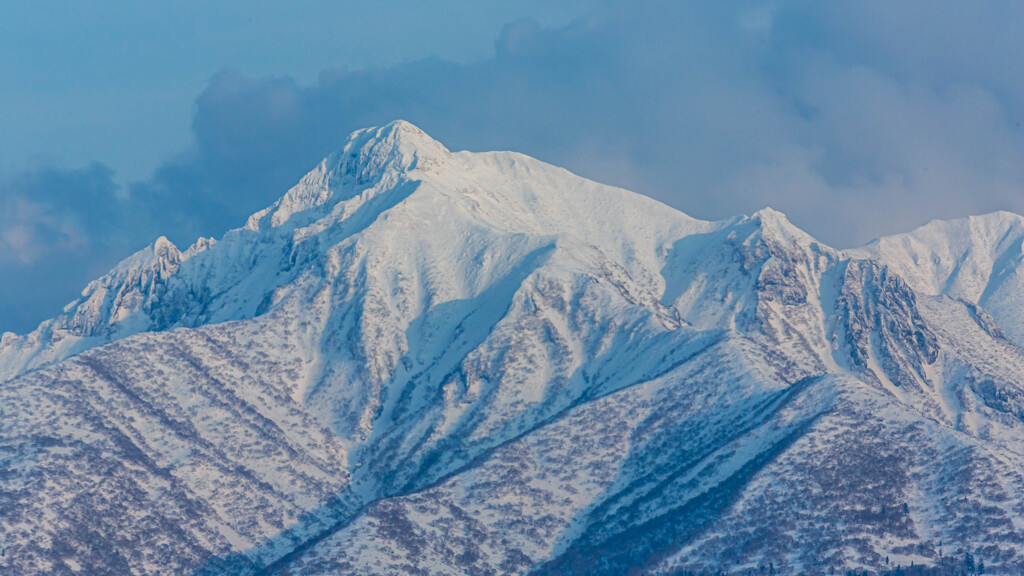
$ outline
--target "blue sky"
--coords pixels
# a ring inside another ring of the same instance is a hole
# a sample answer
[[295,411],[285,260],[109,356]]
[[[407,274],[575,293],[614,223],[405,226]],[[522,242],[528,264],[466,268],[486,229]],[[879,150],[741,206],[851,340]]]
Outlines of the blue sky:
[[450,0],[426,3],[409,0],[369,2],[298,0],[294,1],[204,2],[193,0],[130,2],[123,0],[98,0],[86,3],[69,0],[13,1],[5,3],[0,25],[0,102],[4,103],[0,118],[0,164],[7,173],[28,165],[50,162],[77,165],[97,160],[116,166],[121,179],[145,179],[162,160],[188,146],[193,102],[213,74],[228,68],[253,76],[288,75],[303,83],[313,82],[322,71],[382,66],[431,56],[463,63],[488,58],[504,23],[529,16],[549,26],[563,25],[587,8],[583,1],[496,0],[492,1]]
[[0,23],[0,288],[0,330],[26,331],[74,297],[88,281],[162,233],[183,247],[200,235],[216,237],[277,197],[319,159],[340,145],[351,130],[401,117],[414,122],[453,149],[515,149],[596,179],[642,192],[698,217],[719,218],[771,205],[826,242],[846,247],[937,219],[1002,209],[1024,212],[1024,20],[1024,3],[1009,1],[716,2],[498,1],[374,2],[80,2],[43,0],[7,2]]

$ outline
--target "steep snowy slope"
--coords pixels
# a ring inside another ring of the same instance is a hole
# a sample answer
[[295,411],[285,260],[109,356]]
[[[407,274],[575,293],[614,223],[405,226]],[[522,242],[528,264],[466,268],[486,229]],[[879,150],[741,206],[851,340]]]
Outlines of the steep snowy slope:
[[860,249],[846,251],[849,256],[873,258],[888,266],[907,281],[916,291],[926,294],[945,294],[980,306],[997,321],[1008,336],[1019,344],[1024,343],[1024,309],[1021,305],[1021,296],[1024,292],[1024,250],[1024,217],[1006,212],[995,213],[948,221],[934,221],[909,233],[880,238]]
[[721,222],[701,222],[642,196],[597,184],[519,154],[451,152],[406,122],[360,131],[274,204],[216,242],[204,240],[183,253],[162,239],[89,286],[61,315],[27,336],[4,335],[0,355],[0,490],[0,567],[27,573],[392,574],[612,574],[715,569],[744,574],[769,562],[783,574],[884,567],[884,558],[928,564],[944,553],[980,550],[988,566],[1024,569],[1024,385],[1024,353],[970,295],[929,288],[897,266],[820,244],[771,209]]

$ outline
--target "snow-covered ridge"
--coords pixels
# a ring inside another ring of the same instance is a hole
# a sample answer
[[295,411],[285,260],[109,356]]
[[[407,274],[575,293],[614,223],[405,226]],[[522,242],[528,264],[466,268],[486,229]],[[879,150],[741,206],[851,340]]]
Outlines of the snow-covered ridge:
[[881,238],[859,249],[845,251],[848,256],[875,259],[890,267],[919,292],[934,295],[943,294],[979,305],[989,312],[1013,340],[1024,345],[1024,308],[1021,303],[1024,292],[1024,217],[1008,212],[994,213],[946,221],[934,221],[911,232]]
[[[587,181],[564,170],[512,152],[453,153],[408,122],[399,120],[384,126],[354,131],[342,149],[324,159],[274,204],[252,215],[243,228],[228,233],[221,248],[196,259],[218,242],[202,238],[182,254],[165,237],[128,258],[83,290],[82,297],[66,306],[63,313],[24,337],[6,332],[0,342],[0,381],[133,333],[246,318],[262,312],[278,285],[289,282],[276,261],[254,275],[266,285],[249,286],[254,293],[242,294],[236,284],[252,276],[249,269],[258,259],[268,264],[268,253],[290,251],[290,258],[317,258],[326,241],[332,244],[387,213],[416,208],[460,211],[454,220],[440,222],[446,226],[468,220],[493,230],[540,236],[559,236],[599,246],[632,274],[646,276],[656,297],[673,300],[685,316],[704,317],[698,310],[709,292],[690,283],[689,295],[676,293],[679,287],[671,282],[687,264],[665,264],[683,257],[668,246],[694,234],[722,230],[750,221],[770,241],[835,253],[790,223],[782,213],[766,208],[745,219],[703,223],[643,196]],[[892,268],[916,290],[926,294],[946,294],[982,306],[1016,342],[1024,342],[1024,314],[1014,297],[1024,292],[1024,274],[1018,272],[1024,238],[1024,217],[1002,212],[978,217],[929,224],[913,232],[877,240],[863,248],[843,251],[842,258],[873,258]],[[196,301],[231,293],[233,304],[213,315],[213,303]],[[393,242],[416,242],[407,231]],[[645,254],[634,253],[635,241],[645,243]],[[717,307],[712,312],[716,319],[725,308]]]
[[81,352],[91,347],[133,334],[162,327],[155,325],[146,308],[155,299],[163,296],[163,287],[178,271],[181,265],[217,243],[212,239],[201,239],[183,253],[165,237],[160,237],[154,243],[123,260],[106,275],[88,284],[79,299],[66,305],[61,315],[43,322],[36,330],[24,337],[6,332],[0,342],[0,381],[6,380],[20,373]]
[[1015,283],[1019,218],[1004,214],[945,224],[853,251],[839,252],[815,240],[771,208],[718,222],[699,221],[644,196],[595,183],[521,154],[452,152],[406,122],[357,132],[280,199],[216,242],[204,239],[182,252],[162,238],[89,286],[63,313],[27,336],[5,335],[0,352],[0,557],[0,571],[53,573],[88,566],[97,573],[264,574],[290,573],[593,574],[756,571],[770,563],[781,573],[823,574],[903,563],[936,564],[942,555],[979,549],[987,564],[1018,573],[1024,566],[1024,494],[1024,349],[1012,342],[1013,319],[994,305],[1024,296]]
[[[0,346],[0,381],[134,333],[242,319],[265,312],[274,290],[303,273],[299,261],[311,262],[325,256],[325,252],[373,224],[376,230],[361,234],[367,242],[380,235],[385,251],[439,233],[425,228],[428,223],[463,237],[455,228],[537,237],[562,237],[562,241],[593,245],[615,255],[618,264],[658,284],[659,250],[678,237],[721,225],[696,220],[645,197],[582,179],[564,170],[516,153],[453,154],[410,123],[397,121],[382,127],[355,131],[341,150],[325,159],[273,205],[252,215],[244,228],[228,232],[220,242],[202,238],[182,255],[166,238],[128,258],[84,290],[81,298],[67,305],[63,313],[24,337],[6,333]],[[436,246],[453,262],[463,257],[450,247]],[[478,251],[486,247],[482,237],[465,249]],[[400,222],[388,223],[392,217],[407,212]]]

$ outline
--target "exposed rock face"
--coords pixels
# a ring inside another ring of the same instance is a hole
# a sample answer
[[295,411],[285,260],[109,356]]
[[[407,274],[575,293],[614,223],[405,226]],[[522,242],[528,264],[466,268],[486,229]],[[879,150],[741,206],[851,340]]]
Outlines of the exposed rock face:
[[721,222],[701,222],[637,194],[596,184],[519,154],[451,152],[407,122],[357,132],[277,202],[216,242],[204,239],[183,253],[162,238],[93,283],[60,315],[27,336],[3,335],[0,359],[0,572],[72,574],[655,574],[690,571],[820,574],[921,564],[972,551],[996,574],[1024,571],[1024,352],[1009,302],[1024,297],[1015,280],[1020,259],[1015,216],[1004,214],[929,228],[856,251],[839,252],[814,240],[771,209]]
[[925,367],[936,362],[939,350],[936,339],[919,312],[915,295],[901,278],[873,261],[850,261],[843,267],[843,281],[835,307],[836,323],[832,338],[840,343],[838,357],[848,359],[848,367],[861,378],[879,384],[884,380],[894,386],[923,388],[928,385]]

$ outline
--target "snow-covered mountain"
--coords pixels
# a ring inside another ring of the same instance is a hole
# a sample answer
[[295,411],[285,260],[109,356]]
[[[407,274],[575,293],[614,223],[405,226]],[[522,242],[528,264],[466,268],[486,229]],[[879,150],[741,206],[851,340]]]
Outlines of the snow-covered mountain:
[[520,154],[451,152],[407,122],[359,131],[274,204],[217,241],[203,239],[183,253],[163,238],[88,286],[81,297],[29,335],[4,334],[0,349],[0,568],[18,573],[159,574],[608,574],[701,571],[827,574],[942,562],[970,551],[996,574],[1024,571],[1024,319],[1013,305],[1024,297],[1019,274],[1024,219],[1008,213],[937,224],[852,251],[838,251],[818,242],[771,209],[719,222],[702,222],[635,193],[598,184]]
[[912,232],[879,239],[860,249],[847,252],[852,257],[873,258],[883,263],[900,275],[918,292],[930,295],[947,295],[980,306],[998,322],[1008,336],[1019,344],[1024,344],[1024,308],[1021,297],[1024,293],[1024,271],[1021,264],[1024,260],[1024,217],[1007,211],[949,221],[934,221]]

